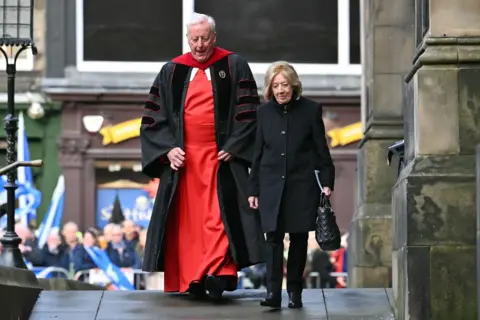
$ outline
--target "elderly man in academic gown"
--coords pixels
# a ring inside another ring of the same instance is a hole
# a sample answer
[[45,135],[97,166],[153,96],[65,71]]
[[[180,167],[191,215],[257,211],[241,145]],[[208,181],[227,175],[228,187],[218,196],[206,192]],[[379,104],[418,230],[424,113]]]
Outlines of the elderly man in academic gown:
[[234,291],[237,286],[237,270],[264,261],[264,238],[261,228],[259,215],[249,208],[246,191],[248,183],[248,168],[251,162],[256,126],[256,112],[259,102],[256,84],[247,62],[239,55],[216,46],[215,22],[210,16],[195,13],[188,27],[188,42],[192,52],[180,56],[165,64],[152,85],[142,120],[141,135],[143,172],[153,178],[161,178],[148,231],[143,269],[150,272],[165,271],[164,292],[188,292],[193,295],[220,298],[224,291]]

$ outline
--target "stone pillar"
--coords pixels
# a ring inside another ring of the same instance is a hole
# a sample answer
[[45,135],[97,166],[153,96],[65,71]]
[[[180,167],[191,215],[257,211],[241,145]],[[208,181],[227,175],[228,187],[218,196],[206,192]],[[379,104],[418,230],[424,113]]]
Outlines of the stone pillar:
[[357,166],[358,172],[357,203],[356,210],[350,229],[348,256],[349,287],[391,287],[392,237],[391,210],[391,190],[397,179],[397,166],[388,167],[386,161],[388,146],[404,137],[402,112],[404,101],[403,96],[404,78],[410,69],[415,47],[413,27],[414,23],[414,0],[362,0],[361,4],[362,26],[362,60],[363,68],[362,91],[362,118],[364,125],[364,138],[361,143]]
[[426,16],[417,18],[418,53],[411,71],[407,77],[405,120],[405,136],[407,163],[394,188],[392,208],[394,232],[393,273],[393,287],[395,311],[398,319],[477,319],[476,242],[476,226],[475,147],[480,141],[480,18],[480,2],[476,0],[435,0],[427,2],[418,0],[417,12],[425,8]]
[[[476,272],[477,276],[477,279],[480,278],[480,145],[477,146],[476,167],[476,188],[477,210],[477,232],[476,237],[477,235],[476,241],[477,249],[476,247],[477,253],[477,268]],[[477,314],[478,312],[478,306],[480,306],[480,286],[477,285]]]
[[82,117],[80,108],[73,102],[64,103],[62,110],[62,131],[58,140],[59,156],[59,163],[63,174],[65,178],[65,187],[64,210],[62,219],[62,223],[72,221],[77,223],[82,230],[87,227],[91,227],[85,225],[85,204],[83,190],[83,185],[87,183],[84,179],[85,154],[90,145],[90,140],[82,134]]

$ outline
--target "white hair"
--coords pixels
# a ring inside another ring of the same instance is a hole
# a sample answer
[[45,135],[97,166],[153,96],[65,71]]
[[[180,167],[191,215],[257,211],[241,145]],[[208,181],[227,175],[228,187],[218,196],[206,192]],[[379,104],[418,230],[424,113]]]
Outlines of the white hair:
[[113,224],[111,229],[112,233],[118,232],[121,233],[123,232],[122,227],[121,225],[117,224]]
[[212,17],[205,14],[198,13],[194,12],[186,25],[187,27],[187,34],[190,27],[194,25],[200,24],[205,22],[209,24],[211,28],[211,31],[214,32],[216,31],[216,25],[215,21]]

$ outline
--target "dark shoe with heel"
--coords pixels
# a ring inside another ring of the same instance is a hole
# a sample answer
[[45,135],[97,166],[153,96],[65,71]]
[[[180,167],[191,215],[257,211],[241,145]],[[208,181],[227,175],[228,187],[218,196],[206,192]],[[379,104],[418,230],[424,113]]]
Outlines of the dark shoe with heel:
[[302,296],[301,292],[292,292],[288,293],[289,298],[288,307],[288,308],[297,309],[301,308],[303,307]]
[[263,299],[260,301],[260,305],[265,307],[269,307],[277,309],[281,308],[281,294],[279,294],[267,293],[267,296]]

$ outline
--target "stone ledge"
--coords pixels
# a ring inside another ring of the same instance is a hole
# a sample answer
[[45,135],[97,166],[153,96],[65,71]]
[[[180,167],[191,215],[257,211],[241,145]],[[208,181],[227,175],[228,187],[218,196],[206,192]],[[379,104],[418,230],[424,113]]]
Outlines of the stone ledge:
[[385,118],[377,118],[373,116],[368,119],[364,131],[364,136],[359,144],[359,148],[361,148],[365,142],[372,139],[383,140],[392,140],[396,141],[402,139],[404,135],[403,119],[399,117]]
[[59,278],[53,278],[51,279],[38,279],[38,281],[43,290],[50,291],[92,291],[92,290],[96,291],[100,290],[102,291],[107,289],[101,286],[91,284],[79,281],[72,280]]
[[420,68],[425,65],[452,65],[471,63],[480,63],[480,38],[475,37],[467,38],[436,38],[430,37],[425,39],[422,45],[419,49],[413,61],[413,66],[405,78],[405,82],[409,82]]
[[42,290],[34,273],[29,270],[0,266],[0,309],[2,314],[1,319],[28,319],[38,298],[40,293]]
[[444,176],[446,177],[454,175],[458,177],[462,177],[475,178],[475,155],[447,155],[443,156],[433,155],[431,156],[418,156],[408,163],[408,165],[402,170],[394,187],[409,177],[415,177],[434,176],[439,177]]

